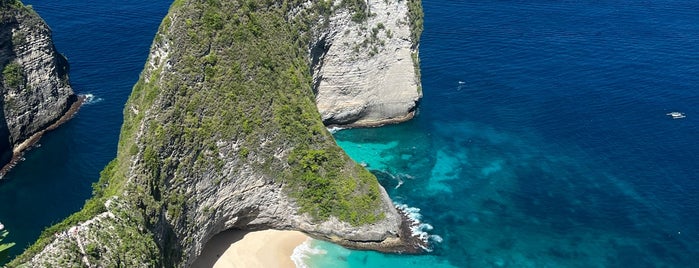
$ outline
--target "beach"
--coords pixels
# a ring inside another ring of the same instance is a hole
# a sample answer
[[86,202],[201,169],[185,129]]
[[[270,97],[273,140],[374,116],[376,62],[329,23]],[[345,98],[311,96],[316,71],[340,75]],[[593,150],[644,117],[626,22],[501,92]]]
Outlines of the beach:
[[208,267],[222,268],[239,267],[270,267],[291,268],[296,267],[291,257],[295,248],[300,245],[310,237],[298,231],[285,231],[273,230],[253,231],[227,230],[213,237],[205,246],[199,258],[194,262],[193,267],[201,268]]

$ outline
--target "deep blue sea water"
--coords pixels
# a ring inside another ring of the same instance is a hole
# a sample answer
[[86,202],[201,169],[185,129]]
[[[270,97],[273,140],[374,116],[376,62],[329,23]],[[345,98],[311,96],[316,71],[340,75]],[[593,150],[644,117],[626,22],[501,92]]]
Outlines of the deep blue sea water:
[[[420,47],[424,96],[418,115],[412,122],[382,128],[339,131],[334,137],[357,160],[374,169],[394,200],[421,209],[422,221],[434,227],[429,233],[442,237],[429,256],[401,257],[345,250],[322,242],[313,242],[316,251],[307,263],[356,267],[699,267],[699,61],[699,3],[695,1],[424,1],[425,29]],[[665,114],[674,111],[684,112],[688,117],[674,120]]]
[[115,157],[119,132],[122,121],[123,106],[145,63],[155,33],[169,6],[169,1],[149,1],[127,0],[116,1],[72,0],[23,0],[24,4],[31,5],[43,17],[53,31],[54,42],[58,50],[67,57],[71,66],[70,78],[75,92],[79,94],[94,94],[94,99],[89,103],[85,104],[73,119],[56,130],[45,135],[40,142],[41,147],[29,151],[25,156],[26,160],[15,167],[0,182],[0,220],[10,233],[5,242],[13,241],[18,244],[10,250],[11,255],[19,254],[37,238],[43,229],[79,210],[91,193],[91,184],[98,179],[99,173],[108,162]]
[[[344,130],[334,134],[339,144],[356,160],[370,167],[395,201],[420,210],[421,218],[435,241],[432,253],[416,256],[389,255],[349,250],[320,241],[310,242],[306,263],[312,267],[697,267],[699,257],[699,142],[699,1],[449,1],[423,1],[426,18],[420,53],[424,94],[417,118],[407,123],[371,129]],[[123,103],[144,64],[152,37],[170,1],[29,1],[53,28],[56,45],[71,61],[71,78],[77,93],[92,93],[101,100],[84,106],[76,118],[41,140],[42,147],[35,149],[0,184],[0,219],[12,233],[9,239],[19,242],[15,253],[36,238],[43,228],[80,208],[101,168],[115,155]],[[674,120],[665,114],[673,111],[684,112],[688,117]]]

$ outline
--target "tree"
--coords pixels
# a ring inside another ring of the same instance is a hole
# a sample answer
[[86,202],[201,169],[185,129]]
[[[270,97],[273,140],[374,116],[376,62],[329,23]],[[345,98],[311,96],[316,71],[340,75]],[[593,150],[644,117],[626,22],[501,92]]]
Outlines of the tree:
[[6,257],[7,257],[7,250],[16,244],[14,243],[2,243],[2,240],[8,235],[8,231],[4,230],[6,231],[0,231],[0,263],[4,262]]

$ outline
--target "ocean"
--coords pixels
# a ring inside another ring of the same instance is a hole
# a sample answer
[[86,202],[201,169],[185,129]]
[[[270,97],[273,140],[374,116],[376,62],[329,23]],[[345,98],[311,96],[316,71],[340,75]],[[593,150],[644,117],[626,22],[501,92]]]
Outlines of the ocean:
[[25,154],[25,160],[12,169],[0,182],[0,220],[10,233],[4,242],[12,241],[17,243],[10,251],[11,256],[20,253],[34,242],[45,228],[60,221],[81,208],[92,193],[91,184],[99,179],[99,172],[115,157],[120,128],[123,121],[123,107],[145,64],[154,35],[169,6],[170,1],[147,1],[127,0],[115,1],[53,0],[49,1],[23,0],[26,5],[32,5],[52,29],[55,46],[69,60],[71,85],[76,93],[91,96],[74,118],[57,129],[43,136],[37,147]]
[[[357,161],[363,163],[376,174],[395,202],[405,207],[423,223],[419,231],[432,240],[430,252],[420,255],[395,255],[345,249],[326,242],[312,240],[297,248],[295,257],[299,266],[316,267],[696,267],[699,262],[699,142],[699,47],[699,1],[459,1],[424,1],[425,27],[420,47],[424,96],[415,119],[406,123],[377,128],[336,131],[335,140]],[[115,154],[123,105],[144,64],[153,35],[170,1],[29,1],[52,27],[57,48],[71,61],[71,80],[77,93],[95,95],[92,103],[86,104],[72,121],[46,136],[0,184],[0,219],[10,231],[8,239],[19,243],[12,253],[18,253],[39,235],[43,228],[80,209],[101,169]],[[669,112],[683,112],[687,118],[673,119]]]

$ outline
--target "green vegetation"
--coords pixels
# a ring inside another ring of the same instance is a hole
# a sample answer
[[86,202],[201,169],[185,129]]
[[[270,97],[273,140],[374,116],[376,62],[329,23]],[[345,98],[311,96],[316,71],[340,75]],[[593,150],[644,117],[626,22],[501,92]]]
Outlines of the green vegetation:
[[372,57],[378,54],[380,50],[386,45],[385,41],[379,35],[381,31],[385,31],[385,36],[389,39],[393,37],[390,29],[386,29],[385,25],[383,23],[379,22],[375,27],[371,28],[370,34],[360,43],[355,43],[352,49],[355,54],[357,54],[362,50],[368,50],[368,56]]
[[0,0],[0,8],[4,8],[9,7],[19,8],[23,7],[21,1],[17,0]]
[[421,0],[408,0],[409,17],[410,21],[411,31],[411,38],[412,42],[415,47],[419,44],[421,34],[424,28],[424,15],[422,7]]
[[[411,39],[413,46],[414,51],[411,54],[414,66],[415,74],[418,79],[421,79],[420,61],[417,49],[424,26],[424,15],[422,7],[421,0],[408,0],[409,17],[410,21],[411,33]],[[418,92],[422,93],[422,88],[421,84],[418,84]]]
[[25,84],[25,79],[23,73],[22,66],[15,62],[11,62],[4,66],[2,74],[4,79],[5,87],[8,88],[16,88],[20,86]]
[[356,23],[361,23],[366,21],[366,19],[370,16],[366,0],[342,0],[341,6],[349,8],[352,13],[352,20]]
[[109,188],[113,191],[107,195],[106,191],[107,189],[105,179],[111,177],[116,161],[112,160],[101,173],[100,179],[97,183],[93,183],[93,197],[87,201],[81,210],[71,215],[59,223],[51,226],[44,230],[37,241],[28,248],[27,248],[23,254],[13,261],[15,263],[20,263],[28,261],[29,258],[37,253],[52,241],[54,237],[54,234],[59,233],[71,227],[88,220],[101,213],[106,211],[104,204],[106,201],[107,197],[117,195],[116,188]]
[[[412,63],[413,61],[415,76],[418,78],[416,79],[421,79],[421,75],[420,62],[419,56],[417,51],[411,53]],[[422,93],[422,87],[420,82],[418,85],[418,92]]]
[[2,231],[0,231],[0,263],[4,262],[7,257],[7,250],[15,245],[15,243],[2,243],[2,242],[8,234],[8,231],[4,230]]
[[[142,118],[143,113],[135,114],[127,107],[120,146],[120,160],[140,154],[144,163],[139,185],[148,185],[143,190],[148,197],[142,200],[148,214],[157,215],[160,208],[168,208],[170,217],[179,218],[180,214],[170,208],[184,206],[184,202],[176,202],[173,191],[163,189],[170,185],[179,183],[184,175],[218,170],[218,148],[214,145],[218,141],[239,141],[240,147],[236,154],[241,164],[251,165],[271,179],[285,185],[289,195],[295,198],[302,210],[321,220],[331,216],[355,224],[374,222],[383,216],[376,212],[380,197],[376,180],[353,162],[338,148],[322,124],[314,103],[306,49],[310,41],[309,31],[315,21],[331,12],[327,2],[321,1],[310,10],[305,10],[290,20],[286,15],[299,4],[289,0],[279,7],[272,2],[247,1],[242,3],[209,0],[205,3],[188,2],[185,8],[177,9],[181,18],[169,27],[170,46],[179,47],[168,56],[176,73],[152,72],[148,80],[140,79],[127,105],[139,110],[166,102],[169,106],[158,110],[152,118]],[[287,162],[273,158],[275,148],[293,148]],[[135,132],[144,120],[148,123],[137,145]],[[117,166],[117,179],[126,174],[128,166]],[[297,156],[308,152],[316,153],[313,161]],[[131,153],[122,156],[123,150]]]
[[[382,203],[378,181],[372,174],[349,158],[337,145],[322,123],[315,105],[307,50],[313,31],[319,27],[318,21],[329,16],[339,8],[346,8],[354,12],[354,22],[364,22],[370,14],[365,0],[344,0],[339,7],[333,7],[330,1],[312,1],[313,7],[298,10],[305,0],[248,0],[232,1],[210,0],[175,0],[154,39],[153,50],[168,46],[166,58],[150,58],[158,67],[152,68],[148,62],[126,103],[117,156],[100,174],[99,181],[93,184],[93,197],[86,202],[82,210],[44,231],[37,242],[9,265],[16,265],[26,262],[54,239],[55,234],[106,211],[105,202],[116,196],[122,206],[108,210],[126,221],[116,223],[110,237],[100,237],[101,241],[120,241],[116,251],[119,260],[137,260],[147,256],[153,260],[152,266],[174,266],[181,261],[180,245],[187,242],[160,228],[164,226],[181,230],[193,227],[187,212],[197,209],[187,181],[209,178],[215,186],[232,178],[225,176],[223,168],[233,166],[233,172],[245,166],[263,176],[268,182],[282,185],[285,192],[296,201],[301,213],[307,213],[319,221],[334,217],[354,225],[373,223],[385,217],[379,209]],[[422,24],[422,13],[419,0],[411,0],[411,26],[418,39]],[[87,244],[88,258],[97,260],[107,253],[100,244]],[[386,29],[382,23],[371,29],[370,43],[381,44],[377,34]]]
[[[339,149],[334,148],[327,150],[308,149],[302,146],[296,148],[289,157],[289,163],[293,167],[292,172],[294,180],[290,180],[292,196],[298,200],[301,207],[301,212],[308,212],[317,219],[324,220],[331,216],[335,216],[344,221],[357,225],[372,223],[383,218],[382,214],[367,213],[375,210],[380,198],[378,185],[374,176],[356,163],[348,163],[344,158],[335,158],[342,153]],[[358,174],[353,174],[359,179],[344,177],[350,175],[341,173],[345,170],[353,170],[359,170]]]
[[[0,17],[5,23],[9,20],[14,20],[21,16],[25,23],[29,25],[35,25],[43,21],[36,13],[33,9],[31,5],[25,5],[19,0],[0,0]],[[24,16],[28,14],[30,16]]]
[[22,45],[26,44],[26,40],[25,39],[26,37],[24,33],[20,31],[17,32],[17,33],[13,35],[12,39],[12,43],[14,47],[22,46]]

